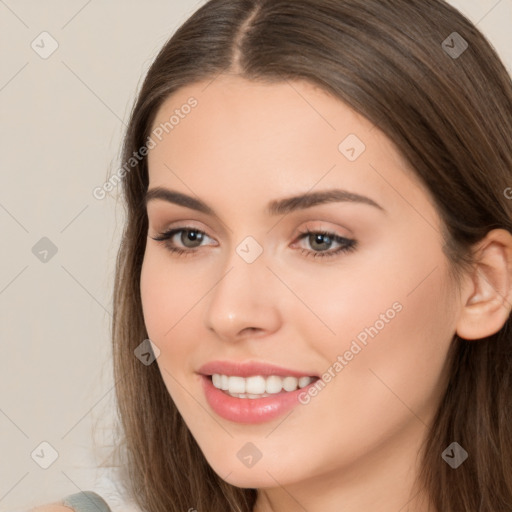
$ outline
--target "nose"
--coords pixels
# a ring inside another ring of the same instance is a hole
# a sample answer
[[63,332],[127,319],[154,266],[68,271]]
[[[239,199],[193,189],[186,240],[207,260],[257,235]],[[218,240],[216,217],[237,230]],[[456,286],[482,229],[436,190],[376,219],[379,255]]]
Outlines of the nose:
[[281,322],[278,298],[280,297],[278,287],[279,282],[267,267],[263,255],[251,263],[245,262],[234,250],[232,255],[223,267],[223,272],[209,294],[204,320],[205,326],[219,338],[228,342],[235,342],[247,337],[259,337],[267,335],[278,330]]

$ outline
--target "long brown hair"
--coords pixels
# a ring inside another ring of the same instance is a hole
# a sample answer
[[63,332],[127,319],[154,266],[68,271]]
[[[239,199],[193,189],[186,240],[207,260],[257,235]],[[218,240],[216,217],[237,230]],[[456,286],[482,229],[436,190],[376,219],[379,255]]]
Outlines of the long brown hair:
[[[442,0],[210,0],[189,18],[163,47],[148,72],[132,112],[123,147],[123,163],[146,144],[157,111],[167,97],[183,86],[214,78],[222,72],[236,72],[248,79],[271,83],[303,79],[328,91],[373,123],[386,134],[433,196],[445,230],[445,249],[456,275],[471,264],[471,247],[495,227],[512,231],[511,203],[503,193],[512,183],[512,79],[491,45],[470,21]],[[257,490],[236,488],[223,481],[210,468],[171,399],[156,364],[145,366],[134,356],[134,349],[148,336],[143,321],[139,283],[147,233],[147,219],[143,198],[148,186],[147,159],[142,157],[122,179],[127,218],[116,267],[113,329],[114,367],[119,415],[126,455],[127,479],[135,501],[147,512],[172,512],[193,509],[210,512],[253,511]],[[451,347],[450,378],[422,451],[421,482],[438,512],[492,512],[512,510],[512,337],[510,319],[494,336],[470,342],[454,336]],[[470,454],[467,460],[454,471],[441,457],[442,452],[455,440]]]

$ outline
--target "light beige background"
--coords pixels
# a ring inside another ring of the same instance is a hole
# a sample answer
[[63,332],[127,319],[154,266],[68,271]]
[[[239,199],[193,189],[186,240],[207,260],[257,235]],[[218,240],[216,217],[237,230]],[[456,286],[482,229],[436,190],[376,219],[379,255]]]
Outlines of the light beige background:
[[[0,288],[1,383],[0,392],[0,511],[26,510],[32,505],[55,501],[78,490],[92,489],[102,491],[109,477],[93,470],[108,450],[114,393],[110,359],[111,298],[115,257],[122,227],[123,210],[113,197],[97,201],[91,191],[105,182],[108,174],[117,171],[121,138],[135,94],[153,57],[175,29],[203,2],[180,0],[123,1],[119,0],[28,1],[0,0],[0,89],[1,149],[0,216],[1,245]],[[469,17],[486,34],[512,72],[512,0],[452,0],[453,4]],[[31,250],[43,236],[51,240],[59,252],[42,263]],[[42,469],[35,461],[47,461],[51,450],[39,444],[47,441],[59,454],[49,469]],[[45,60],[31,47],[32,41],[40,53],[51,49],[49,36],[39,36],[46,30],[58,44],[57,50]]]

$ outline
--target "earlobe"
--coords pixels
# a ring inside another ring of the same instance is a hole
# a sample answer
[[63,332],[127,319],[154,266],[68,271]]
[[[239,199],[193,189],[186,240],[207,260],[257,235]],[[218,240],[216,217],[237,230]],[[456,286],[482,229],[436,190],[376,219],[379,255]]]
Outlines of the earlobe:
[[456,331],[458,336],[468,340],[485,338],[499,331],[507,320],[512,309],[512,235],[505,229],[494,229],[488,233],[484,239],[477,244],[474,250],[475,264],[471,276],[471,285],[464,299],[465,303],[457,324]]

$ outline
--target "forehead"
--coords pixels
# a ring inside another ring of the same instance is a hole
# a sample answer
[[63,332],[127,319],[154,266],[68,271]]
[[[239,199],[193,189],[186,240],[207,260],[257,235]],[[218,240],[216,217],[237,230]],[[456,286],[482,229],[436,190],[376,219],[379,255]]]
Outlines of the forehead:
[[[212,80],[198,83],[180,89],[166,100],[157,113],[152,129],[164,128],[163,137],[172,145],[179,145],[190,132],[200,128],[200,134],[207,137],[200,142],[202,147],[210,141],[217,147],[226,147],[236,144],[257,148],[260,143],[268,146],[278,134],[280,147],[286,142],[317,141],[321,139],[337,149],[339,137],[344,133],[356,132],[361,139],[374,128],[372,123],[323,90],[305,81],[269,83],[249,81],[236,75],[221,75]],[[187,107],[191,103],[197,103],[193,108]]]
[[221,75],[214,79],[183,87],[167,99],[158,111],[152,126],[152,137],[157,145],[148,154],[151,186],[174,185],[182,190],[184,184],[193,190],[208,186],[207,194],[214,196],[216,192],[213,187],[228,188],[238,195],[265,194],[274,189],[283,195],[303,192],[312,188],[343,187],[354,192],[368,192],[381,198],[381,204],[400,200],[398,196],[425,195],[425,190],[411,172],[403,158],[388,138],[368,120],[322,89],[304,81],[269,83],[254,82],[230,75]]

